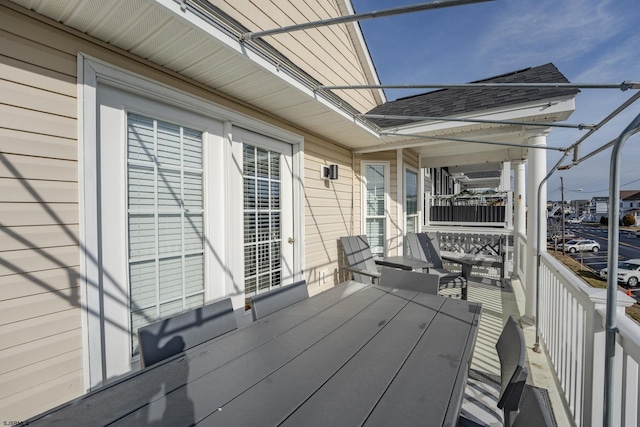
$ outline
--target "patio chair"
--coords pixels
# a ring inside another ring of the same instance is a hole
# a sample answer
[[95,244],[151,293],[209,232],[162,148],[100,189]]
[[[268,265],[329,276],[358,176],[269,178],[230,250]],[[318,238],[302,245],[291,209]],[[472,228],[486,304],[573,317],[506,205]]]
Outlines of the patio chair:
[[438,295],[440,277],[438,275],[394,269],[384,268],[381,273],[380,286],[382,287],[412,291]]
[[184,351],[236,329],[237,324],[230,297],[216,302],[166,318],[138,329],[137,333],[140,352],[140,359],[142,368],[150,366]]
[[[489,425],[500,423],[502,418],[504,427],[511,427],[518,412],[519,403],[524,390],[528,372],[524,365],[526,349],[523,333],[513,316],[510,315],[495,346],[500,360],[501,373],[499,378],[494,379],[494,375],[475,371],[470,372],[459,422],[459,426],[466,426]],[[501,418],[499,412],[502,408],[502,416]]]
[[437,274],[440,276],[440,289],[457,288],[461,288],[461,298],[467,300],[468,279],[471,271],[471,265],[465,262],[457,261],[453,261],[461,264],[462,268],[462,273],[455,273],[444,268],[442,258],[440,257],[439,244],[437,238],[437,234],[433,237],[426,233],[408,233],[405,237],[411,256],[428,262],[432,263],[434,267],[429,268],[428,273]]
[[303,300],[309,297],[306,280],[302,280],[289,285],[282,286],[278,288],[262,293],[255,295],[250,298],[251,302],[252,315],[254,321],[287,307],[295,303]]
[[501,385],[499,399],[497,404],[498,408],[503,409],[504,419],[504,426],[511,427],[513,421],[513,417],[517,414],[520,400],[527,379],[528,373],[525,367],[525,361],[526,347],[524,337],[522,330],[513,316],[509,316],[496,345],[496,349],[500,360],[501,370]]
[[355,281],[362,283],[368,283],[378,284],[381,274],[376,265],[366,236],[360,235],[358,236],[353,236],[339,237],[345,252],[349,266],[342,267],[346,270],[351,272]]
[[540,391],[536,388],[532,387],[523,399],[520,405],[519,413],[516,417],[512,427],[550,427],[555,426],[552,415],[544,400]]

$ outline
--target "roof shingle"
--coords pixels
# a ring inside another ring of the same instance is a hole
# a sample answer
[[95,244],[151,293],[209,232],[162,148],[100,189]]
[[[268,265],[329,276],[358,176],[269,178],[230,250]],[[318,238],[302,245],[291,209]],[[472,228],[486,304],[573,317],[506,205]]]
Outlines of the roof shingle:
[[[465,113],[559,97],[576,95],[580,90],[572,88],[484,88],[462,89],[451,88],[438,90],[398,99],[379,106],[371,110],[368,114],[443,117],[454,116]],[[568,79],[558,70],[554,64],[550,63],[543,65],[524,69],[477,81],[470,83],[569,83]],[[374,123],[382,128],[410,123],[415,121],[408,119],[397,120],[393,119],[369,119]]]

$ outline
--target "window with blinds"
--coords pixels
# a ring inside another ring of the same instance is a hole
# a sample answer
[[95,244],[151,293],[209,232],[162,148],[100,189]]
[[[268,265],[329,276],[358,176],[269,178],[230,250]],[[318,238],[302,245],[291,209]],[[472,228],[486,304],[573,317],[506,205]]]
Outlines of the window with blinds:
[[407,169],[405,171],[405,214],[406,232],[418,232],[418,173]]
[[281,182],[280,153],[253,146],[245,143],[243,147],[244,220],[244,272],[245,294],[249,296],[272,288],[280,285],[282,269],[281,260],[282,235],[281,230]]
[[381,164],[364,164],[365,174],[365,233],[368,239],[373,256],[385,256],[385,244],[386,238],[385,234],[386,226],[386,181],[385,174],[386,166]]
[[204,302],[204,229],[202,132],[136,114],[128,113],[127,133],[128,258],[131,320],[131,355],[138,354],[136,330],[140,327],[189,308],[202,306]]

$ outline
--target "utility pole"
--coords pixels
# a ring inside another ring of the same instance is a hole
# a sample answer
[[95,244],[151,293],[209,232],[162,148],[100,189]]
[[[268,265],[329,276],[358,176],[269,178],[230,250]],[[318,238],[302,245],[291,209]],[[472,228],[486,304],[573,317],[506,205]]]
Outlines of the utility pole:
[[564,204],[565,204],[564,197],[564,192],[563,177],[560,177],[561,187],[561,210],[562,232],[562,254],[565,255],[565,223]]

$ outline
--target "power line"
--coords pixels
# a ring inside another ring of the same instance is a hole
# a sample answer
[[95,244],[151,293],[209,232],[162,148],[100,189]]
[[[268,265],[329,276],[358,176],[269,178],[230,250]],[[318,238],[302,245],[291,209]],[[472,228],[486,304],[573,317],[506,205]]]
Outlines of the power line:
[[[640,181],[640,178],[620,185],[620,187],[623,187],[634,183]],[[593,193],[597,193],[604,192],[608,191],[608,189],[602,189],[604,190],[590,191],[582,191],[585,193],[589,193],[589,194]]]

